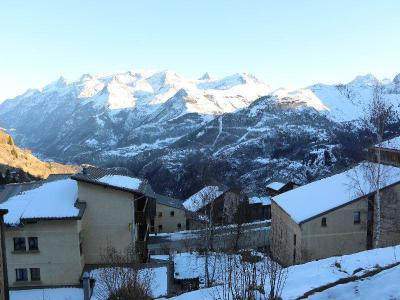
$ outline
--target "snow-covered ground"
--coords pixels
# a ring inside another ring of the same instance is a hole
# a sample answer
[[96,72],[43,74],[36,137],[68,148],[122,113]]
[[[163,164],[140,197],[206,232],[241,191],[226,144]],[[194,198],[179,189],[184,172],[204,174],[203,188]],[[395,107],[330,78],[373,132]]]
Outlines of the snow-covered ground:
[[[355,275],[361,275],[366,273],[379,267],[384,267],[400,261],[400,246],[370,250],[343,256],[333,257],[300,265],[292,266],[287,268],[287,281],[282,296],[284,300],[296,299],[312,289]],[[338,286],[312,296],[312,299],[354,299],[353,294],[358,293],[358,299],[397,299],[400,289],[400,266],[384,271],[368,279]],[[204,277],[204,258],[196,253],[183,253],[175,256],[174,260],[175,266],[175,278],[187,278]],[[218,287],[207,289],[202,289],[178,296],[170,299],[176,300],[197,299],[212,300]],[[375,289],[385,282],[385,288],[381,289]],[[374,293],[368,292],[375,287]],[[363,298],[362,295],[366,295],[370,298]],[[270,288],[266,284],[266,292]],[[163,258],[163,256],[157,256],[157,258]],[[371,285],[367,284],[371,281]]]
[[[159,267],[157,268],[152,268],[151,267],[150,272],[143,272],[143,275],[148,276],[152,276],[151,285],[151,290],[153,297],[159,297],[167,294],[167,268],[165,267]],[[97,270],[93,270],[90,274],[90,276],[98,281],[99,272],[98,268]],[[90,300],[100,300],[97,296],[98,292],[95,285],[93,295]]]
[[384,271],[372,277],[346,284],[342,284],[322,292],[316,294],[309,297],[309,299],[316,300],[334,299],[338,300],[345,299],[361,299],[365,300],[388,299],[395,300],[400,298],[400,266],[398,266]]
[[52,289],[34,289],[28,290],[10,291],[10,300],[83,300],[83,290],[79,288],[56,288]]

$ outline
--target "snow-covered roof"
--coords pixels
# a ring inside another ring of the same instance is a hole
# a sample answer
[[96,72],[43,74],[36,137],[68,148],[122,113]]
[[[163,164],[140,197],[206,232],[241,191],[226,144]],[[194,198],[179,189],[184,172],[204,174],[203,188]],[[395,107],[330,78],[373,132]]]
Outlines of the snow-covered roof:
[[83,171],[72,176],[71,178],[80,181],[89,182],[87,183],[97,184],[113,188],[130,192],[139,192],[153,197],[154,193],[151,188],[149,184],[144,180],[130,176],[128,170],[119,168],[109,169],[105,169],[94,167],[85,167]]
[[107,184],[111,186],[112,186],[129,189],[134,190],[138,190],[142,181],[140,179],[127,176],[117,175],[107,175],[98,179],[99,182]]
[[271,200],[270,197],[266,196],[251,196],[253,197],[249,197],[249,204],[254,204],[261,203],[264,207],[265,205],[269,205],[271,204]]
[[183,202],[180,200],[170,197],[158,194],[155,194],[156,202],[158,204],[159,204],[175,208],[180,209],[184,209]]
[[400,151],[400,136],[397,136],[397,137],[384,141],[379,144],[376,144],[375,147],[378,147],[387,149],[398,150]]
[[197,211],[211,202],[220,196],[224,191],[221,187],[215,186],[207,186],[202,189],[184,201],[183,206],[188,210],[193,212]]
[[297,188],[279,195],[272,198],[280,207],[288,213],[295,222],[301,223],[312,218],[337,207],[344,205],[363,196],[374,192],[373,186],[371,186],[369,178],[371,173],[371,167],[376,171],[379,167],[381,171],[381,188],[384,188],[395,183],[400,182],[400,168],[372,163],[364,162],[346,171],[311,183]]
[[284,185],[285,187],[285,184],[280,182],[272,182],[266,186],[268,187],[266,188],[274,189],[272,190],[279,191]]
[[78,196],[77,184],[74,180],[68,179],[63,179],[54,181],[46,182],[36,185],[31,189],[25,190],[17,194],[10,197],[0,204],[0,208],[4,209],[8,209],[8,214],[5,215],[4,220],[5,223],[11,225],[18,225],[23,219],[52,219],[75,218],[80,217],[80,209],[74,206]]

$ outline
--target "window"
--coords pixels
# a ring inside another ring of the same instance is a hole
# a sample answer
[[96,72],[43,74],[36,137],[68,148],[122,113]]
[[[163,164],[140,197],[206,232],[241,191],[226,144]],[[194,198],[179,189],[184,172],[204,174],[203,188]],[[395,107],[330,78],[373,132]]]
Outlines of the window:
[[360,211],[357,211],[353,213],[353,218],[354,224],[360,224],[361,218],[361,216]]
[[297,238],[295,233],[294,235],[294,239],[293,242],[295,246],[297,242]]
[[189,230],[190,228],[190,223],[189,219],[186,219],[186,230]]
[[32,281],[40,281],[40,268],[30,268],[31,280]]
[[163,229],[162,225],[158,225],[158,230],[161,231],[162,231],[162,227]]
[[178,223],[177,226],[178,229],[181,229],[182,225],[181,227],[181,223]]
[[27,270],[26,268],[22,268],[20,269],[16,269],[16,281],[28,281],[28,275]]
[[171,217],[175,216],[174,215],[174,211],[171,211],[170,214]]
[[294,249],[293,254],[293,264],[297,263],[296,262],[296,249]]
[[38,238],[36,237],[28,237],[28,241],[29,251],[35,251],[39,250],[38,245]]
[[14,239],[14,251],[26,251],[26,249],[25,238],[23,237],[17,237],[15,238]]
[[158,215],[159,218],[162,217],[162,212],[159,212]]
[[327,226],[327,222],[326,217],[325,217],[321,219],[321,225],[322,227],[326,227]]

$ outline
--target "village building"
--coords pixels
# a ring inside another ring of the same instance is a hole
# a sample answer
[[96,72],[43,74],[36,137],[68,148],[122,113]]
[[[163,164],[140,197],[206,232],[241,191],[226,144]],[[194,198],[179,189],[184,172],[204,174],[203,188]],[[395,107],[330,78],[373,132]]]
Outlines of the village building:
[[8,213],[8,210],[2,209],[0,209],[0,300],[9,300],[9,295],[7,266],[5,244],[5,236],[4,219],[4,215]]
[[268,196],[259,196],[253,195],[248,198],[248,203],[249,203],[252,214],[252,220],[270,220],[271,218],[271,198]]
[[101,253],[106,247],[111,246],[121,251],[133,245],[139,262],[148,260],[147,241],[151,219],[155,216],[155,203],[154,194],[148,184],[144,181],[116,171],[93,168],[86,168],[70,178],[66,176],[53,177],[48,180],[31,183],[7,185],[0,196],[0,209],[8,209],[8,213],[4,216],[7,270],[9,287],[14,289],[30,287],[51,286],[75,286],[80,284],[83,270],[104,263]]
[[179,231],[189,229],[187,220],[186,215],[186,211],[181,200],[176,199],[158,194],[155,194],[156,202],[156,211],[155,218],[151,220],[151,225],[150,232],[155,233],[166,233]]
[[271,249],[275,258],[285,265],[299,264],[312,260],[361,251],[374,247],[375,229],[377,225],[375,215],[375,189],[369,180],[371,168],[380,168],[384,178],[380,184],[382,209],[380,247],[388,246],[400,243],[400,232],[395,230],[383,230],[390,227],[392,220],[386,216],[390,214],[393,216],[393,211],[400,212],[400,168],[368,162],[364,162],[343,172],[311,183],[279,195],[272,198]]
[[238,188],[226,188],[218,186],[207,186],[202,189],[187,199],[183,204],[191,216],[193,217],[189,218],[193,225],[191,229],[196,228],[202,220],[195,221],[195,218],[200,216],[211,217],[214,223],[219,225],[249,223],[258,220],[265,220],[270,219],[270,206],[271,202],[269,196],[251,196],[250,198],[242,191]]
[[376,162],[378,161],[378,148],[380,151],[380,162],[384,164],[392,165],[396,166],[400,166],[400,136],[387,140],[373,146],[368,149],[369,160]]

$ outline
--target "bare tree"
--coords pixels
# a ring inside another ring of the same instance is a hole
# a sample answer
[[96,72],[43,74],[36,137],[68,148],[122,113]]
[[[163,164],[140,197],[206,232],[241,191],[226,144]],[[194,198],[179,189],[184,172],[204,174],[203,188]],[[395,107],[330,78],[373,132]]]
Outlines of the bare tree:
[[267,251],[257,252],[253,250],[243,250],[238,252],[226,253],[220,261],[221,275],[222,284],[215,290],[214,298],[221,300],[274,300],[281,299],[281,295],[286,282],[287,274],[287,270],[269,256]]
[[195,209],[193,218],[198,219],[199,233],[199,242],[205,259],[204,268],[204,272],[205,276],[204,281],[206,287],[210,287],[213,283],[214,279],[216,264],[216,256],[211,252],[215,251],[214,246],[215,233],[216,229],[215,216],[215,205],[214,201],[218,194],[214,187],[207,187],[202,190],[194,197],[192,205]]
[[95,296],[101,300],[107,300],[152,299],[151,292],[151,286],[153,275],[151,269],[140,269],[140,268],[135,259],[134,247],[129,247],[123,252],[117,250],[111,246],[107,246],[102,252],[101,256],[104,267],[97,270],[95,275],[96,279]]
[[[373,91],[372,99],[365,112],[365,114],[362,120],[365,126],[374,136],[374,140],[379,144],[383,141],[383,137],[389,126],[392,123],[396,120],[396,113],[392,104],[390,104],[383,96],[384,89],[381,83],[377,81],[374,86]],[[381,189],[383,181],[382,176],[383,169],[381,165],[381,151],[380,147],[377,147],[375,152],[377,165],[373,165],[367,166],[366,171],[370,173],[367,175],[369,183],[373,186],[375,193],[375,218],[376,222],[375,231],[375,247],[378,247],[380,242],[381,228]]]

